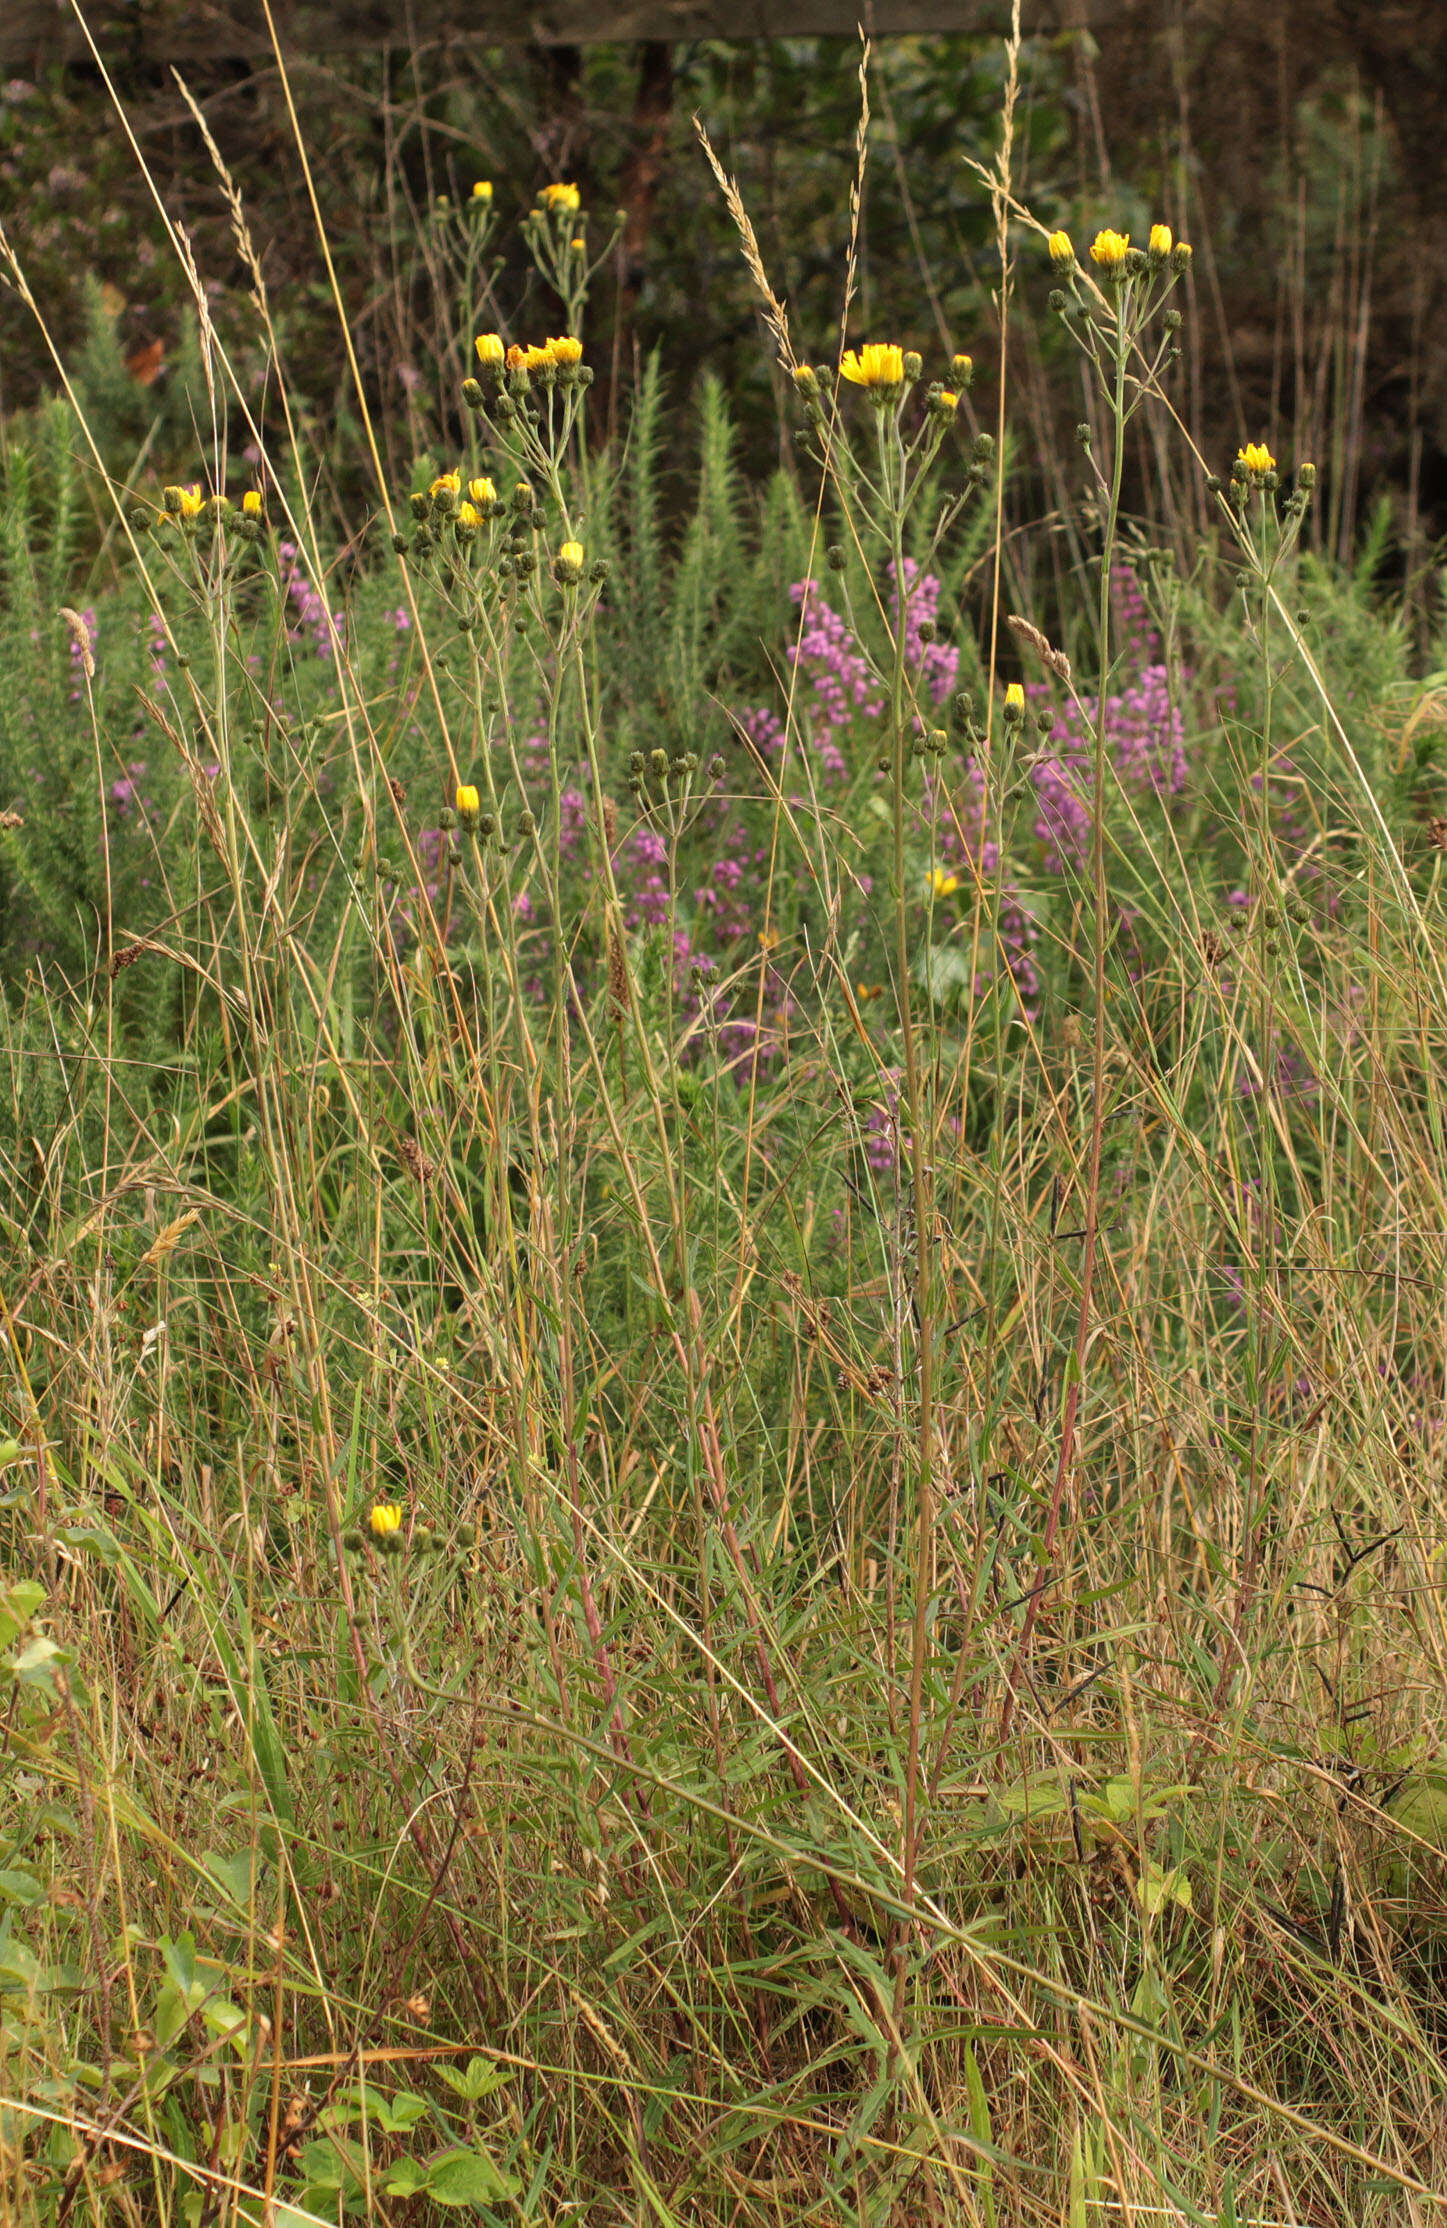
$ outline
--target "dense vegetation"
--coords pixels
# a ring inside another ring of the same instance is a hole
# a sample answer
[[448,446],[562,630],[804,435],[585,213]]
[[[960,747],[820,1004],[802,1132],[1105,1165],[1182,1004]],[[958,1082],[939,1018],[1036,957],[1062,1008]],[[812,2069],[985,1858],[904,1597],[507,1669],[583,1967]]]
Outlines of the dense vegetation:
[[[836,218],[849,354],[789,317],[723,178],[788,421],[780,465],[742,444],[729,382],[705,361],[686,396],[649,361],[599,425],[590,294],[609,232],[562,180],[506,236],[501,180],[434,220],[456,320],[426,419],[440,446],[391,478],[345,327],[334,337],[340,430],[286,409],[263,263],[235,206],[256,321],[239,359],[195,286],[187,409],[206,434],[173,488],[125,443],[123,346],[100,303],[67,396],[6,422],[0,529],[0,1683],[0,2204],[18,2222],[549,2222],[1430,2221],[1447,2177],[1442,1995],[1444,1556],[1443,736],[1447,667],[1436,578],[1387,594],[1388,511],[1345,566],[1320,549],[1318,459],[1196,454],[1177,411],[1193,301],[1188,247],[1054,235],[1014,205],[1011,60],[1000,156],[970,187],[1085,412],[1075,450],[1045,467],[1013,415],[1008,338],[998,388],[975,382],[963,328],[921,361],[849,306],[858,231]],[[532,273],[515,316],[478,279],[522,255]],[[1121,498],[1128,472],[1156,489],[1149,530]],[[1007,529],[1007,487],[1059,492]]]

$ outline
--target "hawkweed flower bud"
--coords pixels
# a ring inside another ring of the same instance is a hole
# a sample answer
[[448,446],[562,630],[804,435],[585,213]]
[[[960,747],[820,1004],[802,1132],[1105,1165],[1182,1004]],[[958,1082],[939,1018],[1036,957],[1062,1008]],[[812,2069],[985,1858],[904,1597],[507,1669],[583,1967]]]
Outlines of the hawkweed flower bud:
[[968,353],[958,352],[951,357],[951,374],[959,390],[967,390],[972,383],[974,371],[973,359]]
[[587,580],[594,585],[600,585],[607,580],[609,572],[609,561],[600,557],[593,560],[587,568]]
[[987,465],[993,461],[995,453],[995,440],[988,432],[981,432],[976,434],[971,445],[971,461],[977,464]]
[[532,512],[534,501],[533,490],[530,484],[524,480],[515,484],[511,492],[510,502],[513,513],[524,518]]
[[1179,274],[1183,274],[1190,269],[1193,257],[1193,251],[1190,245],[1183,241],[1177,241],[1171,252],[1171,267]]
[[444,515],[451,515],[456,510],[461,488],[461,471],[454,470],[437,476],[431,484],[428,492],[435,510]]
[[575,541],[567,541],[560,546],[553,561],[553,576],[559,586],[565,588],[576,586],[582,574],[585,558],[583,545]]
[[840,364],[840,374],[845,381],[865,388],[875,400],[886,403],[903,383],[906,375],[904,351],[896,344],[869,343],[857,352],[851,348],[845,351]]
[[341,1538],[344,1551],[353,1554],[361,1553],[364,1545],[363,1535],[357,1527],[349,1527],[342,1532]]
[[1309,494],[1316,486],[1317,470],[1313,462],[1305,462],[1298,469],[1297,484],[1300,489]]
[[409,496],[409,506],[413,516],[420,522],[428,519],[431,513],[432,505],[431,499],[427,493],[420,491],[412,491]]
[[483,388],[475,377],[469,376],[463,379],[460,392],[465,406],[474,412],[484,408],[485,398]]
[[816,398],[819,392],[819,381],[816,373],[812,367],[806,364],[795,365],[792,375],[795,391],[805,398]]
[[152,515],[150,510],[142,505],[131,505],[126,512],[126,523],[135,534],[142,534],[150,531],[152,524]]
[[1123,274],[1130,248],[1130,237],[1108,228],[1097,233],[1092,243],[1090,252],[1093,262],[1109,277],[1115,277]]
[[458,822],[464,830],[471,832],[477,828],[480,815],[480,794],[478,788],[470,783],[457,786],[455,794],[455,806]]
[[928,399],[931,413],[943,423],[949,423],[956,417],[959,401],[958,393],[952,390],[941,388],[932,388]]
[[479,180],[474,182],[471,193],[471,201],[477,209],[486,210],[493,200],[493,185],[491,180]]
[[1213,474],[1207,476],[1205,483],[1207,493],[1213,495],[1219,495],[1222,491],[1223,484],[1219,476]]
[[1078,422],[1075,428],[1075,437],[1078,443],[1083,449],[1087,449],[1091,446],[1093,438],[1092,428],[1088,422]]
[[1017,725],[1023,721],[1026,708],[1024,686],[1019,682],[1012,682],[1007,685],[1005,693],[1003,712],[1006,724]]
[[841,573],[847,568],[847,550],[841,545],[835,544],[829,546],[826,551],[826,563],[829,569],[836,573]]
[[1054,713],[1047,707],[1041,707],[1036,714],[1036,724],[1037,730],[1043,737],[1047,737],[1052,733],[1054,726]]
[[1170,308],[1165,311],[1162,322],[1166,332],[1175,333],[1181,330],[1183,322],[1182,314],[1178,309]]
[[410,545],[406,537],[400,533],[394,533],[391,539],[392,547],[399,556],[405,556],[409,553]]
[[[1275,472],[1275,460],[1264,443],[1248,443],[1238,452],[1237,463],[1244,468],[1244,475],[1252,485],[1264,485],[1269,475]],[[1243,476],[1233,470],[1233,478]]]
[[1150,262],[1157,268],[1162,267],[1170,256],[1173,245],[1173,235],[1170,227],[1163,223],[1155,223],[1150,228],[1148,246]]
[[1064,315],[1071,307],[1070,300],[1065,292],[1057,288],[1051,290],[1047,298],[1047,307],[1054,313]]
[[915,351],[906,351],[902,359],[905,378],[912,383],[916,381],[922,376],[923,364],[921,355]]
[[1075,250],[1070,237],[1064,230],[1056,230],[1049,235],[1048,250],[1052,264],[1062,270],[1072,268],[1076,260]]

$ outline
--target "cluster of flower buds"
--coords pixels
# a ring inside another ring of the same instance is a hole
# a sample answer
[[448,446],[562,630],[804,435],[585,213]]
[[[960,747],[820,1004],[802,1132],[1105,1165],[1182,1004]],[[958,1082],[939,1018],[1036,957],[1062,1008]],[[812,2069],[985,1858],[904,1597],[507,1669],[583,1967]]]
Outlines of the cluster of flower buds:
[[[224,495],[205,496],[199,484],[164,486],[158,519],[174,523],[182,532],[193,537],[207,522],[215,529],[224,529],[240,540],[260,541],[266,533],[265,503],[259,491],[247,490],[238,508]],[[126,513],[133,530],[144,531],[153,523],[153,513],[139,504]]]
[[[660,747],[648,753],[638,750],[632,752],[628,761],[628,789],[638,803],[646,803],[650,789],[662,800],[685,791],[699,767],[699,757],[692,751],[668,753]],[[723,759],[717,754],[708,762],[707,773],[715,781],[723,770]]]
[[[1105,227],[1094,235],[1089,252],[1091,261],[1105,280],[1118,283],[1148,273],[1181,275],[1191,267],[1193,251],[1188,243],[1175,240],[1171,228],[1162,222],[1151,225],[1145,250],[1132,246],[1130,234]],[[1068,233],[1059,229],[1048,236],[1047,247],[1052,266],[1064,278],[1078,268],[1075,247]],[[1069,306],[1067,295],[1058,291],[1051,294],[1051,306],[1061,310]]]
[[593,369],[582,361],[583,343],[574,335],[553,336],[541,344],[506,344],[498,332],[478,334],[474,342],[479,374],[463,381],[462,396],[468,407],[503,419],[534,414],[536,405],[530,400],[535,387],[587,387],[593,382]]
[[[384,1556],[399,1557],[405,1552],[432,1554],[445,1544],[429,1526],[415,1524],[406,1538],[403,1533],[403,1511],[399,1503],[378,1501],[372,1504],[362,1525],[348,1528],[342,1535],[342,1545],[349,1553],[360,1554],[368,1546]],[[454,1528],[453,1540],[460,1549],[470,1549],[476,1542],[476,1527],[469,1522]]]

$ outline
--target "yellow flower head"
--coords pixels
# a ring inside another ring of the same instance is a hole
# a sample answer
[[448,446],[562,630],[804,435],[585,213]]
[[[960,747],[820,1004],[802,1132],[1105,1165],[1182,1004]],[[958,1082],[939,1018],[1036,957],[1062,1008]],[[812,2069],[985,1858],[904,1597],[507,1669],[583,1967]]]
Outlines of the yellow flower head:
[[480,810],[480,794],[476,785],[462,784],[457,787],[455,794],[455,803],[458,814],[465,822],[476,818]]
[[574,237],[568,242],[570,252],[581,254],[585,252],[586,244],[582,237]]
[[374,1536],[380,1539],[399,1532],[402,1521],[402,1511],[400,1505],[393,1503],[380,1502],[372,1504],[368,1520],[370,1529]]
[[900,386],[904,379],[903,349],[897,344],[867,343],[859,353],[852,349],[845,351],[840,367],[842,377],[849,382],[874,390],[890,390]]
[[459,504],[456,516],[456,523],[462,530],[470,532],[478,530],[483,522],[480,514],[471,501],[465,500]]
[[546,351],[553,362],[562,367],[571,367],[580,363],[583,352],[583,344],[578,337],[566,335],[556,338],[550,338],[546,343]]
[[1163,260],[1170,255],[1173,245],[1173,234],[1171,228],[1163,223],[1156,223],[1149,229],[1149,251],[1152,256]]
[[1006,712],[1023,714],[1025,707],[1025,691],[1022,683],[1015,681],[1006,686],[1004,705]]
[[243,512],[246,516],[255,517],[261,516],[263,511],[263,498],[258,490],[248,490],[243,494],[242,503]]
[[1238,463],[1244,465],[1247,476],[1254,481],[1260,482],[1266,474],[1274,470],[1276,461],[1264,443],[1249,443],[1238,452]]
[[1062,230],[1056,230],[1049,235],[1048,248],[1052,262],[1063,269],[1075,263],[1075,250],[1069,234]]
[[958,410],[959,397],[957,392],[947,389],[941,389],[934,399],[942,410],[952,413]]
[[861,982],[855,985],[855,998],[857,1003],[864,1004],[883,996],[883,985]]
[[162,490],[163,508],[172,515],[189,521],[199,517],[204,507],[204,499],[199,484],[193,483],[186,486],[171,485]]
[[953,355],[951,366],[952,374],[961,389],[971,385],[974,370],[973,359],[968,353],[959,352]]
[[487,477],[469,479],[467,486],[467,496],[473,505],[489,505],[496,500],[496,491],[493,481]]
[[1104,229],[1095,236],[1090,251],[1092,259],[1097,265],[1108,273],[1119,271],[1124,263],[1130,247],[1130,237],[1109,229]]
[[580,190],[575,183],[553,182],[542,189],[540,200],[550,213],[559,211],[574,212],[580,208]]
[[958,876],[937,868],[931,870],[927,877],[927,887],[931,895],[938,898],[947,897],[955,893],[960,888],[960,880]]
[[490,203],[493,198],[493,185],[491,180],[479,180],[473,183],[471,198],[476,202],[483,203]]
[[461,474],[459,470],[454,470],[438,476],[431,484],[429,492],[434,499],[441,497],[456,497],[461,491]]
[[479,362],[485,366],[496,366],[504,363],[506,355],[506,348],[501,336],[495,332],[476,336],[475,349]]

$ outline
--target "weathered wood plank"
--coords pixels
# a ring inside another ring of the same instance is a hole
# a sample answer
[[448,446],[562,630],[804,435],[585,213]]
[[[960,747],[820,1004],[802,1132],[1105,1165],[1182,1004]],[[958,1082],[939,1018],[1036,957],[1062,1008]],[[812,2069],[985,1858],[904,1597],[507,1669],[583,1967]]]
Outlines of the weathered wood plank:
[[[529,42],[560,44],[715,37],[746,39],[802,35],[853,36],[862,19],[879,35],[962,32],[1003,33],[1009,26],[1009,0],[409,0],[275,0],[274,13],[285,52],[298,57],[410,44],[484,45]],[[90,0],[84,11],[105,57],[157,62],[264,56],[270,49],[262,0]],[[11,72],[49,62],[84,59],[89,49],[69,0],[0,0],[0,66]],[[1116,13],[1109,0],[1031,0],[1029,29],[1036,32]]]

